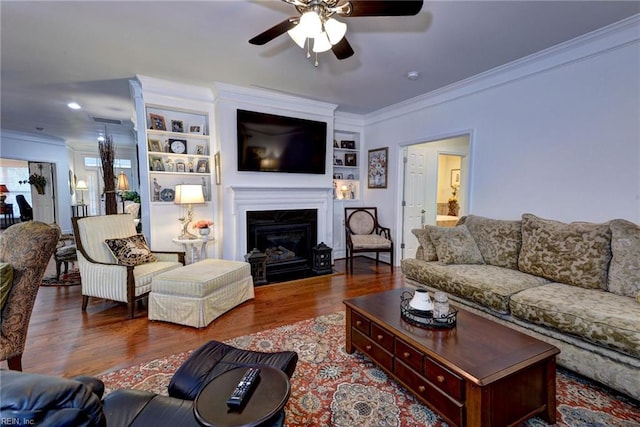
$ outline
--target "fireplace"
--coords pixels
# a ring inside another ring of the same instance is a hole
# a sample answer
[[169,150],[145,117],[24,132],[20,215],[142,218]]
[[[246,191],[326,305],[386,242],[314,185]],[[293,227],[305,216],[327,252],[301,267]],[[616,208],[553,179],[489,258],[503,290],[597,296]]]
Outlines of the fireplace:
[[256,248],[266,255],[266,276],[269,283],[311,276],[313,264],[313,248],[317,243],[317,232],[318,214],[317,209],[294,209],[286,210],[246,211],[247,235],[247,248]]

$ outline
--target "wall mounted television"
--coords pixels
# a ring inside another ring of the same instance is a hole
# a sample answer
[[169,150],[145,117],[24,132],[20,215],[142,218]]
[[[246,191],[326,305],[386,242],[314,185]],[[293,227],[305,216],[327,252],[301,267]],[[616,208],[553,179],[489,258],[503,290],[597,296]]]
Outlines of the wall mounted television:
[[289,173],[316,174],[325,174],[326,170],[327,134],[327,123],[309,120],[249,111],[237,109],[237,123],[238,171],[280,172]]

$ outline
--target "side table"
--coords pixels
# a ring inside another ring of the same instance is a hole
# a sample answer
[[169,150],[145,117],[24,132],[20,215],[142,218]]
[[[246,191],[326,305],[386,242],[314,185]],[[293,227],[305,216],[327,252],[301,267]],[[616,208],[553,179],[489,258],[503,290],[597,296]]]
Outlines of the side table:
[[261,370],[258,382],[254,387],[250,395],[239,410],[230,410],[225,402],[249,367],[239,367],[228,371],[215,378],[202,389],[196,398],[194,404],[194,414],[198,421],[205,426],[257,426],[274,418],[284,407],[289,398],[291,390],[289,379],[283,371],[267,365],[256,365]]
[[200,251],[198,260],[202,260],[207,258],[206,248],[207,244],[214,241],[214,239],[205,238],[189,239],[185,239],[173,238],[171,242],[182,245],[185,255],[190,255],[190,263],[192,264],[196,261],[196,257],[197,249],[196,245],[200,244]]
[[11,203],[4,203],[0,204],[0,211],[2,214],[4,219],[3,224],[2,223],[3,228],[7,228],[15,223],[15,219],[13,211],[13,204]]

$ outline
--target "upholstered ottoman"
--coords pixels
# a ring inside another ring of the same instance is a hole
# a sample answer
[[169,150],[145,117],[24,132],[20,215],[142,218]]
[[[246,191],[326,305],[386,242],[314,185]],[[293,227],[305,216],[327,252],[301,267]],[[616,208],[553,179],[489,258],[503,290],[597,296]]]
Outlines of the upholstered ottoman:
[[149,297],[148,319],[165,321],[199,328],[205,327],[222,314],[241,303],[254,297],[253,282],[250,269],[250,264],[245,262],[215,259],[208,259],[160,274],[152,278],[151,290]]

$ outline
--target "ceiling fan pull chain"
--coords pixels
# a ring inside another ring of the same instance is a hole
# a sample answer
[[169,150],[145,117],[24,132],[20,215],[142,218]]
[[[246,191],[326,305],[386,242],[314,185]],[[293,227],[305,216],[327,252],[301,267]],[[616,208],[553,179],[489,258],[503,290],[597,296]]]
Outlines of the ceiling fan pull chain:
[[311,57],[310,50],[311,39],[309,38],[306,39],[307,49],[306,58],[310,58]]

